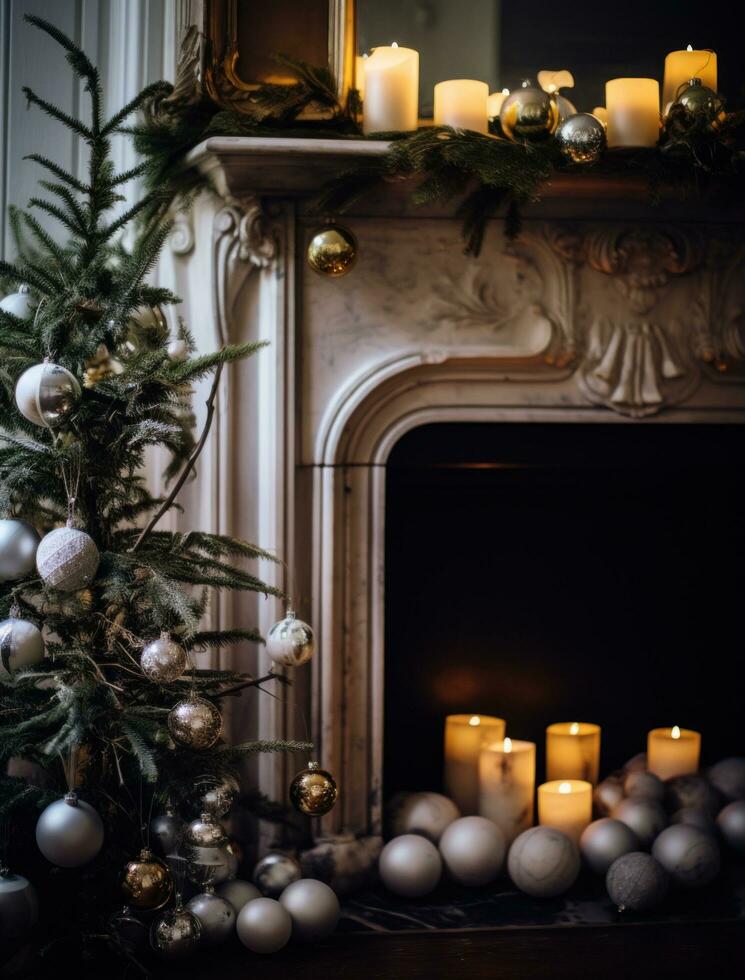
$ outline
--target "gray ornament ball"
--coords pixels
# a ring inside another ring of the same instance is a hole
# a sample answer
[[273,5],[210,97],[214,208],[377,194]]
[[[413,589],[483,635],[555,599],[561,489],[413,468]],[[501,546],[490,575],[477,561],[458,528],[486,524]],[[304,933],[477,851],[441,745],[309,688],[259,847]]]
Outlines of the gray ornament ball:
[[32,572],[35,568],[36,554],[40,539],[39,534],[31,525],[24,521],[12,518],[0,519],[0,582],[20,580]]
[[379,859],[379,874],[384,885],[395,894],[409,898],[421,897],[431,892],[439,882],[442,872],[442,860],[439,852],[432,842],[421,836],[413,834],[404,834],[389,841],[382,850]]
[[525,831],[516,838],[509,851],[507,865],[509,876],[518,889],[532,896],[547,898],[561,895],[573,885],[579,873],[581,865],[579,849],[573,841],[558,829],[545,826],[538,826]]
[[238,937],[242,944],[252,951],[261,954],[268,954],[276,952],[287,944],[292,933],[292,920],[288,911],[277,901],[271,898],[261,897],[245,905],[237,917],[236,925]]
[[686,888],[698,888],[709,884],[719,873],[721,862],[719,845],[713,837],[695,827],[684,824],[675,824],[663,831],[655,841],[652,850],[652,855],[665,869],[677,885]]
[[218,708],[210,701],[195,695],[191,695],[174,706],[169,713],[167,721],[168,729],[174,741],[183,746],[197,750],[210,748],[219,740],[222,729],[222,719]]
[[670,820],[671,824],[683,824],[696,827],[704,832],[715,835],[716,833],[716,824],[714,819],[709,812],[689,807],[684,807],[674,813]]
[[555,135],[560,149],[565,158],[571,163],[579,165],[587,165],[596,162],[604,151],[606,144],[606,135],[605,128],[597,118],[590,113],[580,112],[569,116],[560,122]]
[[150,938],[153,949],[165,960],[176,960],[184,958],[195,950],[199,944],[201,936],[201,923],[190,911],[182,906],[178,897],[176,906],[160,915],[152,924]]
[[665,786],[662,780],[654,774],[648,771],[637,770],[628,773],[624,781],[624,791],[626,796],[635,799],[647,799],[662,803],[665,798]]
[[588,825],[582,833],[579,843],[580,852],[591,871],[598,874],[606,874],[613,862],[623,855],[639,849],[639,842],[635,833],[623,822],[610,818],[601,818]]
[[639,752],[625,762],[622,768],[625,773],[643,770],[647,769],[647,752]]
[[175,854],[178,850],[184,835],[185,827],[183,821],[169,808],[165,813],[155,816],[150,823],[150,834],[154,844],[163,856],[169,856]]
[[729,801],[745,799],[745,758],[739,757],[729,757],[718,762],[707,771],[709,781],[725,800]]
[[7,677],[20,669],[40,663],[44,658],[44,644],[41,631],[34,624],[22,619],[12,617],[0,622],[0,677]]
[[43,537],[38,547],[36,555],[36,566],[39,575],[47,586],[66,592],[72,592],[83,588],[94,579],[100,560],[99,551],[93,540],[85,531],[72,527],[65,526],[52,530]]
[[280,903],[292,918],[293,937],[308,942],[316,942],[325,938],[333,932],[337,925],[340,913],[339,901],[334,891],[326,884],[318,880],[309,878],[299,880],[288,886],[279,899]]
[[612,812],[613,818],[622,821],[636,834],[641,847],[645,848],[650,846],[656,838],[667,825],[667,817],[664,809],[661,804],[652,800],[640,799],[623,799]]
[[617,859],[610,868],[606,877],[606,887],[610,898],[620,911],[647,912],[661,904],[667,895],[670,883],[669,875],[654,857],[644,852],[631,852]]
[[230,902],[217,894],[209,886],[206,890],[190,899],[186,907],[199,921],[201,926],[201,939],[207,945],[217,945],[227,940],[231,935],[235,926],[236,916],[235,910]]
[[239,879],[232,879],[221,884],[215,889],[217,894],[231,903],[237,915],[248,902],[261,897],[261,893],[257,887],[249,882]]
[[64,367],[48,362],[43,362],[28,369],[18,378],[15,390],[15,398],[18,409],[27,420],[39,426],[52,427],[60,425],[72,414],[79,404],[82,392],[81,387],[76,377]]
[[307,662],[312,658],[314,651],[314,635],[310,626],[296,618],[293,610],[288,610],[287,614],[284,619],[274,624],[269,631],[266,642],[266,650],[273,662],[279,666],[290,667],[297,667]]
[[265,896],[276,898],[291,884],[301,878],[302,874],[300,865],[296,859],[290,855],[279,852],[269,852],[255,865],[252,876],[254,883]]
[[37,844],[42,853],[51,863],[63,868],[75,868],[87,864],[97,856],[104,842],[104,825],[98,813],[90,804],[77,798],[73,792],[49,805],[41,814],[36,825],[36,838]]
[[440,853],[445,867],[450,877],[459,884],[472,887],[479,887],[490,883],[496,879],[503,866],[507,848],[505,837],[500,828],[490,820],[480,816],[466,816],[458,819],[451,823],[444,832],[440,840]]
[[665,785],[666,793],[666,800],[669,810],[674,812],[682,808],[693,808],[703,810],[715,815],[720,808],[721,800],[717,791],[704,776],[696,773],[692,773],[674,777],[666,781]]
[[745,854],[745,800],[736,800],[725,806],[720,812],[717,818],[716,824],[726,845],[739,854]]
[[150,680],[162,684],[170,683],[178,679],[183,673],[187,661],[186,652],[182,646],[165,633],[144,647],[141,657],[141,666],[144,673]]
[[454,802],[442,794],[432,792],[398,793],[391,802],[388,812],[388,820],[392,837],[409,833],[420,834],[437,844],[446,828],[460,817],[460,811]]
[[502,130],[507,138],[517,140],[537,141],[546,139],[555,132],[559,121],[559,111],[555,96],[550,95],[527,80],[503,101],[500,112],[500,122]]
[[602,816],[609,816],[615,808],[624,798],[623,779],[615,775],[608,777],[599,783],[595,788],[593,794],[593,798],[596,810]]
[[34,313],[35,307],[31,299],[29,286],[25,283],[21,283],[18,287],[17,292],[6,295],[0,302],[0,309],[8,313],[21,319],[27,319]]
[[38,918],[38,899],[34,888],[24,876],[13,874],[0,863],[0,955],[8,950],[19,947],[28,937]]

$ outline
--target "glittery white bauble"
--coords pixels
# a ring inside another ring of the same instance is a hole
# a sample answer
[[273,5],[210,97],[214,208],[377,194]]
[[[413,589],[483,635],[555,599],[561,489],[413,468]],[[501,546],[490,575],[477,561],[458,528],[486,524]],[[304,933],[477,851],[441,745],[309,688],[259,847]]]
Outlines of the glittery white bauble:
[[259,861],[254,868],[252,876],[253,881],[263,894],[269,897],[278,897],[291,884],[301,878],[302,872],[299,864],[295,858],[290,855],[279,852],[270,852]]
[[231,903],[237,915],[248,902],[261,897],[261,893],[257,887],[249,882],[239,879],[233,879],[220,884],[216,889],[216,893]]
[[76,591],[88,585],[95,577],[100,558],[98,549],[92,538],[84,531],[71,527],[60,527],[51,531],[43,537],[37,549],[36,564],[38,573],[47,586],[66,592]]
[[167,721],[169,731],[174,740],[181,745],[197,750],[211,748],[218,740],[222,730],[222,719],[219,711],[212,702],[197,696],[191,696],[175,704],[169,713]]
[[199,921],[201,925],[201,936],[205,945],[217,945],[225,941],[232,935],[236,918],[235,910],[230,902],[214,893],[209,887],[205,892],[199,894],[190,899],[186,907]]
[[167,635],[167,633],[145,645],[141,657],[141,667],[146,676],[157,683],[165,684],[173,682],[181,676],[185,668],[187,660],[186,653],[183,647]]
[[669,890],[670,878],[668,874],[655,858],[644,852],[630,852],[617,859],[610,868],[606,877],[606,886],[610,898],[620,911],[647,912],[661,904]]
[[5,296],[0,302],[0,309],[21,319],[25,319],[29,317],[34,313],[35,307],[31,300],[30,291],[28,285],[24,283],[19,286],[17,292]]
[[40,539],[38,533],[31,525],[24,521],[12,518],[0,519],[0,582],[19,580],[32,572],[35,566],[36,553]]
[[175,362],[179,362],[184,361],[187,357],[189,352],[186,342],[180,338],[175,338],[168,343],[167,352],[170,359]]
[[267,652],[276,665],[288,667],[297,667],[307,662],[312,658],[314,651],[314,635],[312,629],[304,622],[296,618],[292,611],[288,611],[286,617],[272,626],[268,634],[266,644]]
[[486,885],[495,880],[502,868],[507,848],[504,834],[492,821],[480,816],[466,816],[453,821],[441,836],[439,847],[443,862],[450,877],[459,884],[474,887]]
[[433,890],[439,882],[442,871],[442,860],[436,847],[424,837],[413,834],[406,834],[395,838],[387,843],[380,854],[379,863],[379,872],[384,885],[395,894],[411,898],[424,896]]
[[717,818],[717,826],[726,844],[740,854],[745,854],[745,800],[737,800],[730,803],[721,810]]
[[292,919],[286,909],[276,900],[261,897],[246,904],[237,917],[237,933],[241,943],[253,952],[264,954],[274,953],[286,945],[292,933]]
[[639,799],[623,799],[612,812],[613,818],[622,821],[636,834],[642,847],[649,847],[667,825],[667,817],[664,809],[661,804],[653,800]]
[[279,899],[280,903],[291,916],[293,929],[293,938],[311,942],[320,941],[332,933],[336,927],[340,913],[339,901],[334,891],[326,884],[318,880],[309,878],[297,881],[288,886]]
[[454,802],[442,794],[431,792],[402,793],[391,801],[388,817],[392,836],[397,836],[409,833],[420,834],[437,844],[446,828],[460,817],[460,811]]
[[92,806],[76,797],[74,793],[51,804],[42,812],[36,826],[36,838],[37,844],[43,855],[52,863],[60,867],[69,868],[79,867],[89,863],[99,854],[104,841],[104,827],[100,816]]
[[745,799],[745,758],[739,757],[730,757],[720,761],[710,768],[707,775],[710,782],[721,794],[724,799],[729,801]]
[[652,855],[671,876],[676,885],[686,888],[696,888],[706,886],[718,875],[721,863],[719,846],[713,836],[692,826],[684,824],[676,824],[665,829],[656,839],[652,848]]
[[589,824],[582,833],[579,843],[580,851],[590,870],[598,874],[606,874],[613,862],[622,855],[638,849],[639,845],[638,839],[633,831],[621,821],[609,818],[602,818]]
[[44,645],[41,631],[33,624],[25,620],[12,617],[0,622],[0,677],[8,677],[14,672],[25,667],[40,663],[44,658]]
[[13,874],[0,863],[0,956],[24,942],[35,924],[38,916],[38,900],[34,888],[26,878],[20,875]]
[[19,378],[15,390],[15,398],[18,409],[27,420],[39,426],[54,427],[63,423],[78,406],[81,396],[81,386],[73,374],[62,366],[47,361],[27,369]]
[[514,884],[522,891],[532,896],[549,898],[563,894],[573,885],[579,873],[581,864],[579,850],[576,844],[558,829],[545,826],[538,826],[525,831],[515,839],[508,853],[508,873]]

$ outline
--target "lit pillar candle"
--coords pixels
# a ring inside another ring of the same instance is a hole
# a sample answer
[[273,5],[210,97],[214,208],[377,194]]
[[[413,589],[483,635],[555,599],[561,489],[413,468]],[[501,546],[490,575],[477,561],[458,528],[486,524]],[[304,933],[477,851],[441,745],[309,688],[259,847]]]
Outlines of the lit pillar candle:
[[561,830],[577,844],[582,833],[592,819],[592,786],[588,781],[571,779],[572,780],[555,780],[544,783],[538,787],[538,819],[540,825],[552,827]]
[[664,77],[662,95],[662,107],[665,114],[670,103],[675,100],[679,91],[691,78],[696,77],[700,78],[703,85],[716,92],[718,84],[718,70],[716,53],[708,50],[695,50],[689,45],[687,49],[670,52],[665,58]]
[[363,128],[365,133],[378,132],[409,131],[416,130],[418,123],[419,76],[419,53],[411,49],[398,47],[395,43],[389,47],[377,47],[364,61],[364,87]]
[[664,780],[680,775],[697,772],[699,767],[701,736],[699,732],[674,726],[670,728],[659,728],[648,732],[647,753],[648,770]]
[[484,82],[465,79],[457,79],[437,83],[434,88],[434,125],[439,126],[448,126],[458,129],[470,130],[485,134],[488,132],[487,102],[489,97],[488,85]]
[[507,723],[502,719],[490,716],[461,714],[447,716],[445,727],[444,754],[444,791],[456,804],[463,815],[475,815],[478,811],[479,789],[479,755],[483,742],[503,740]]
[[659,100],[659,84],[656,79],[644,78],[617,78],[606,82],[607,136],[609,147],[654,147],[659,139],[660,123]]
[[600,728],[597,724],[576,722],[565,722],[549,725],[546,731],[546,776],[549,781],[565,779],[576,779],[588,781],[594,785],[598,782],[600,754]]
[[488,95],[487,102],[487,113],[488,119],[493,119],[499,117],[502,105],[507,96],[510,94],[509,89],[505,88],[500,92],[495,92]]
[[485,743],[481,751],[480,764],[480,789],[479,814],[491,820],[499,826],[509,844],[521,833],[532,826],[534,817],[535,765],[536,748],[535,743],[505,738],[492,743]]
[[608,116],[607,111],[605,106],[595,106],[592,111],[592,115],[601,122],[603,126],[607,128]]
[[365,64],[369,56],[366,54],[356,56],[355,63],[355,86],[358,92],[360,99],[364,101],[365,89]]

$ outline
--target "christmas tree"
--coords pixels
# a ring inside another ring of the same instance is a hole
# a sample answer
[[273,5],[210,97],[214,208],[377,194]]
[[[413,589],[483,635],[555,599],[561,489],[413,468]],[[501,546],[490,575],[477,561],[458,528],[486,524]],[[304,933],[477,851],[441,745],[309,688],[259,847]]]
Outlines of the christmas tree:
[[[75,44],[48,22],[26,18],[64,47],[70,68],[81,81],[90,103],[89,119],[74,118],[28,89],[28,101],[75,134],[88,153],[88,173],[83,180],[40,155],[29,158],[45,171],[44,192],[13,218],[25,245],[15,263],[0,263],[2,281],[26,286],[4,301],[0,316],[0,767],[25,775],[0,775],[0,861],[33,880],[40,893],[43,942],[89,950],[85,937],[109,934],[102,923],[123,900],[120,889],[124,869],[146,842],[151,818],[169,802],[186,821],[198,815],[204,792],[235,787],[241,760],[251,752],[308,750],[309,745],[282,741],[226,745],[221,738],[220,695],[262,682],[239,672],[195,669],[192,653],[262,640],[256,632],[243,629],[207,631],[202,624],[215,590],[232,589],[279,595],[245,566],[273,557],[248,542],[197,530],[179,534],[162,528],[161,519],[177,503],[178,491],[193,471],[211,423],[220,373],[232,362],[252,356],[259,345],[226,346],[214,353],[197,355],[185,326],[173,338],[161,310],[178,298],[147,281],[170,230],[168,222],[144,223],[137,219],[158,211],[156,191],[114,217],[123,185],[142,174],[142,167],[115,174],[109,143],[135,113],[169,88],[157,82],[107,120],[98,70]],[[142,475],[146,451],[155,445],[171,453],[163,497],[151,494]],[[196,441],[190,402],[193,384],[212,374],[205,429]],[[48,814],[63,822],[72,814],[79,839],[73,845]],[[135,230],[135,245],[127,252],[120,242],[125,230]],[[51,234],[48,219],[54,219],[65,235]],[[78,801],[59,802],[74,789]]]

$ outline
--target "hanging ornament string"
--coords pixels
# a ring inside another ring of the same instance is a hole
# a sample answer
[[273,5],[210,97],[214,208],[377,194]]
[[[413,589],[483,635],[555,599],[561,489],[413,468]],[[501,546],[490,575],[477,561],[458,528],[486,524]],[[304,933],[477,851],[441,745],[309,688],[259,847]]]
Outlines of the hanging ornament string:
[[66,759],[60,752],[60,758],[67,787],[68,795],[74,795],[76,791],[78,773],[79,751],[79,746],[74,745],[69,748]]

